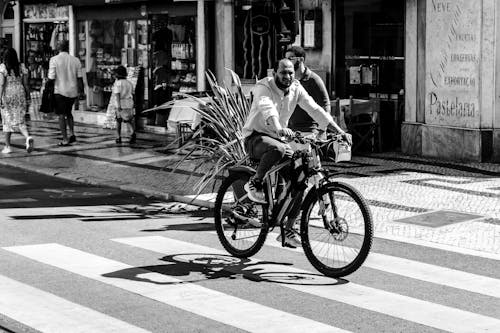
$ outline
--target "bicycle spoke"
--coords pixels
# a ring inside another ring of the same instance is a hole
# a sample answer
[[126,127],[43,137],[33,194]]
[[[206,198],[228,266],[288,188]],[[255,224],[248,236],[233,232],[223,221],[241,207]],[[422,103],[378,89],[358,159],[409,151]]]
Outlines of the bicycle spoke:
[[239,178],[246,175],[232,175],[227,178],[220,187],[217,197],[215,207],[215,222],[217,233],[222,244],[228,252],[238,257],[244,257],[252,255],[259,250],[265,240],[267,233],[262,226],[263,216],[262,207],[248,200],[243,185],[247,182],[248,178]]
[[365,258],[371,244],[371,218],[368,208],[356,192],[345,184],[339,187],[331,186],[328,190],[330,199],[328,204],[334,203],[331,208],[326,210],[326,219],[321,216],[320,201],[322,196],[315,197],[308,205],[306,212],[307,216],[303,219],[301,227],[306,229],[302,230],[305,240],[304,249],[308,258],[317,269],[330,276],[342,276],[356,270]]

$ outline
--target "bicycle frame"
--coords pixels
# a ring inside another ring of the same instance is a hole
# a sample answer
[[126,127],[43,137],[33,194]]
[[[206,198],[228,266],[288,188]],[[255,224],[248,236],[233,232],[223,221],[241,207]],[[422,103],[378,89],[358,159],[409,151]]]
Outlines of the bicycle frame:
[[[308,190],[294,192],[292,188],[290,179],[285,183],[285,187],[279,198],[275,198],[273,194],[273,184],[272,177],[275,176],[277,183],[280,176],[279,171],[293,163],[293,159],[291,159],[280,163],[269,170],[265,175],[263,180],[265,193],[268,204],[268,216],[270,216],[269,227],[273,228],[279,223],[283,237],[283,223],[285,218],[288,214],[295,200],[302,199],[303,192]],[[311,183],[314,188],[318,189],[327,178],[324,174],[325,172],[322,168],[315,141],[308,139],[308,168],[311,174],[308,177],[307,182]],[[325,219],[326,207],[324,200],[319,200],[321,213]],[[327,226],[327,221],[324,221],[326,228]],[[295,198],[293,198],[292,194],[295,194]]]

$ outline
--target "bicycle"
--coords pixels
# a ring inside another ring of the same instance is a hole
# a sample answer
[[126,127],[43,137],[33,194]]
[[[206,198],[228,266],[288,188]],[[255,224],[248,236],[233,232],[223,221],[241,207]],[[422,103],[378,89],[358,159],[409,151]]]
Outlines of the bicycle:
[[[267,172],[263,180],[264,191],[267,203],[259,204],[249,200],[243,186],[256,171],[250,165],[237,165],[228,169],[229,174],[223,181],[217,193],[214,216],[217,235],[224,248],[235,257],[246,258],[254,255],[262,248],[269,232],[274,230],[276,226],[280,227],[282,246],[285,246],[284,227],[285,219],[295,200],[301,199],[306,191],[302,206],[302,213],[300,221],[300,233],[302,247],[307,258],[318,271],[329,277],[341,277],[351,274],[361,266],[367,257],[372,244],[373,234],[373,225],[371,212],[366,201],[359,192],[349,184],[332,180],[333,175],[321,166],[320,153],[325,147],[345,144],[339,135],[335,136],[328,140],[305,138],[299,134],[292,140],[303,147],[295,151],[293,158],[280,163]],[[277,185],[280,181],[280,171],[289,170],[292,165],[300,170],[300,174],[287,178],[284,192],[277,190]]]

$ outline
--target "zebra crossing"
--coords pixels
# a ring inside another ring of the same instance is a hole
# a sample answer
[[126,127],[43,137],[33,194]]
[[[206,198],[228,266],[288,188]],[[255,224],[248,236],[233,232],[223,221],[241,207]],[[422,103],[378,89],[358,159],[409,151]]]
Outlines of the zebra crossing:
[[[323,277],[315,271],[264,259],[259,256],[246,260],[232,258],[219,247],[201,244],[183,239],[176,233],[166,233],[161,235],[116,237],[108,238],[100,247],[118,247],[125,252],[133,254],[137,251],[159,260],[156,264],[168,267],[177,263],[185,263],[190,270],[204,273],[208,280],[212,277],[229,277],[227,285],[213,286],[207,283],[199,283],[198,276],[169,274],[151,266],[138,266],[78,246],[56,243],[39,243],[1,247],[0,253],[14,255],[29,262],[22,267],[28,270],[38,265],[100,284],[156,302],[228,327],[228,331],[269,332],[350,332],[367,331],[352,325],[346,325],[346,319],[351,321],[382,318],[397,325],[387,327],[387,331],[400,331],[404,327],[414,327],[408,331],[497,332],[500,327],[500,318],[494,309],[500,307],[500,280],[490,277],[441,266],[375,252],[370,255],[363,268],[371,272],[358,274],[389,276],[401,283],[416,281],[449,291],[456,290],[464,298],[447,305],[446,299],[438,302],[433,298],[427,299],[417,292],[400,293],[379,288],[376,283],[340,280]],[[0,313],[38,331],[45,332],[145,332],[149,330],[131,320],[118,318],[56,295],[6,276],[0,271]],[[351,309],[350,318],[335,319],[335,314],[315,314],[306,308],[301,314],[278,302],[284,295],[293,295],[303,304],[316,304],[346,314],[345,308]],[[272,296],[276,292],[276,301],[265,301],[231,290],[233,280],[238,280],[234,287],[265,290]],[[263,251],[280,251],[292,257],[302,250],[282,249],[274,239],[272,232]],[[191,331],[178,325],[165,331],[178,332]],[[203,236],[215,240],[214,231],[202,231]],[[476,300],[484,302],[476,306],[465,305]],[[485,311],[486,304],[493,304],[491,312]]]

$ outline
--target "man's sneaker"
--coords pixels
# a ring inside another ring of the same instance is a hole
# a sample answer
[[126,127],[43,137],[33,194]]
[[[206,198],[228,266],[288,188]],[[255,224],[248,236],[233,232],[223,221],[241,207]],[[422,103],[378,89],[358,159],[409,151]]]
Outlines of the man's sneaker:
[[265,196],[262,190],[262,184],[254,179],[251,179],[249,182],[244,185],[244,189],[245,189],[248,195],[248,198],[253,201],[260,204],[266,204]]
[[34,147],[34,140],[30,135],[26,140],[26,150],[29,154],[30,153],[33,151]]
[[3,154],[10,154],[12,152],[12,148],[9,146],[5,146],[2,151]]
[[[284,246],[287,247],[294,248],[301,247],[301,242],[299,238],[294,230],[286,230],[284,231],[285,235]],[[281,232],[276,239],[280,244],[282,240],[281,236]]]
[[262,226],[261,220],[259,219],[258,214],[251,208],[253,207],[247,207],[243,205],[238,205],[238,206],[233,209],[235,210],[232,210],[234,217],[247,224],[254,227],[259,228]]

